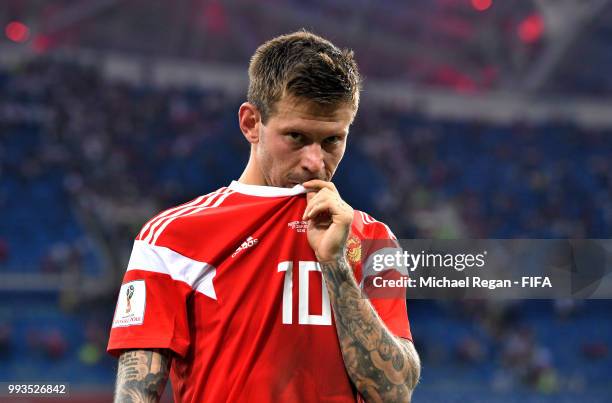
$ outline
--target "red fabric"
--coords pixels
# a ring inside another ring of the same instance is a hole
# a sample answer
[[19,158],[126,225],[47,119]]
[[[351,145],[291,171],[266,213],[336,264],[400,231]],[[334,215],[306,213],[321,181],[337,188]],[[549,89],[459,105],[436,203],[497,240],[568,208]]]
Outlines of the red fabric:
[[[298,402],[356,402],[359,398],[345,370],[332,313],[328,323],[323,319],[308,319],[308,315],[323,315],[322,273],[308,270],[310,262],[315,262],[315,256],[299,223],[306,204],[305,195],[278,197],[260,197],[235,192],[230,194],[218,206],[197,210],[198,205],[189,207],[160,232],[154,245],[144,242],[151,229],[143,231],[136,240],[150,249],[166,248],[189,264],[207,263],[216,270],[212,281],[215,298],[200,291],[201,283],[189,284],[189,276],[171,267],[167,269],[170,274],[157,272],[151,267],[132,267],[125,275],[124,284],[136,280],[144,280],[146,284],[146,307],[143,324],[111,328],[108,352],[117,356],[123,349],[146,348],[169,348],[177,354],[172,364],[171,377],[175,400],[180,402],[269,401]],[[404,298],[372,300],[373,306],[390,330],[398,336],[411,339]],[[354,260],[359,241],[368,237],[393,237],[383,224],[375,221],[364,223],[362,213],[356,213],[352,228],[352,264],[358,282],[361,281],[361,263]],[[300,292],[300,274],[305,270],[309,285],[306,294]],[[292,288],[285,287],[289,271],[292,276]],[[279,270],[285,262],[291,262],[291,270]],[[299,313],[300,299],[306,305],[306,312]],[[303,321],[322,320],[323,324],[304,324]],[[237,250],[251,236],[251,244]],[[283,314],[283,308],[291,317],[290,322]],[[283,299],[289,289],[292,295]]]

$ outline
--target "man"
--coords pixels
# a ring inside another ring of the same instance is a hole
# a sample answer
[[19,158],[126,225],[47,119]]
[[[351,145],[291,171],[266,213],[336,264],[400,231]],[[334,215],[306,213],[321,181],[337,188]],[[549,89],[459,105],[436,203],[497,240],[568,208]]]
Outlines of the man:
[[187,402],[302,402],[409,401],[420,374],[419,359],[412,343],[404,299],[364,299],[359,286],[361,281],[360,240],[368,238],[395,239],[386,226],[362,212],[356,212],[342,200],[331,179],[344,153],[349,129],[358,108],[360,79],[352,52],[339,49],[327,41],[304,30],[272,39],[258,48],[250,63],[248,100],[239,108],[239,126],[251,146],[250,158],[241,177],[231,185],[159,214],[145,225],[137,238],[119,296],[108,348],[119,360],[115,401],[158,401],[170,375],[176,401]]

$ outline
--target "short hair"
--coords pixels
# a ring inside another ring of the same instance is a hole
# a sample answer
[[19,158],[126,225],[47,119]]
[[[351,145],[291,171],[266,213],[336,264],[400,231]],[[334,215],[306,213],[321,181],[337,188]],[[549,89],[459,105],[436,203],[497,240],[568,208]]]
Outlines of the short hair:
[[249,84],[247,100],[256,106],[261,114],[263,123],[274,113],[275,104],[285,95],[292,96],[314,102],[318,106],[326,108],[335,108],[345,103],[353,107],[356,113],[359,103],[359,93],[361,89],[361,79],[352,50],[338,48],[329,41],[303,29],[296,32],[276,37],[258,47],[251,59],[249,67]]

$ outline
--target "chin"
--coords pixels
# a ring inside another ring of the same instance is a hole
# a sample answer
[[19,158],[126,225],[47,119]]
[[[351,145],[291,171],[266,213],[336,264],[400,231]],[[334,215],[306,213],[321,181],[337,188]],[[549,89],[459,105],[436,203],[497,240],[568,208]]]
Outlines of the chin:
[[298,184],[301,184],[301,182],[297,182],[293,179],[290,180],[288,179],[281,181],[279,187],[287,188],[291,188]]
[[296,183],[294,182],[282,181],[278,181],[280,182],[268,182],[268,186],[283,188],[290,188],[294,187]]

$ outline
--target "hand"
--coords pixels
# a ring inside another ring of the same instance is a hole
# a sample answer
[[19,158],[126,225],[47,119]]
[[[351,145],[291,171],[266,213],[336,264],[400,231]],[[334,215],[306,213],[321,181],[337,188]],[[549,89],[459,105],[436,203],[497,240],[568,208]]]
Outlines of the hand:
[[302,219],[308,222],[307,236],[311,247],[312,247],[319,262],[323,263],[335,261],[344,256],[344,250],[353,218],[353,208],[342,200],[334,184],[320,180],[311,180],[302,184],[307,189],[307,205]]

